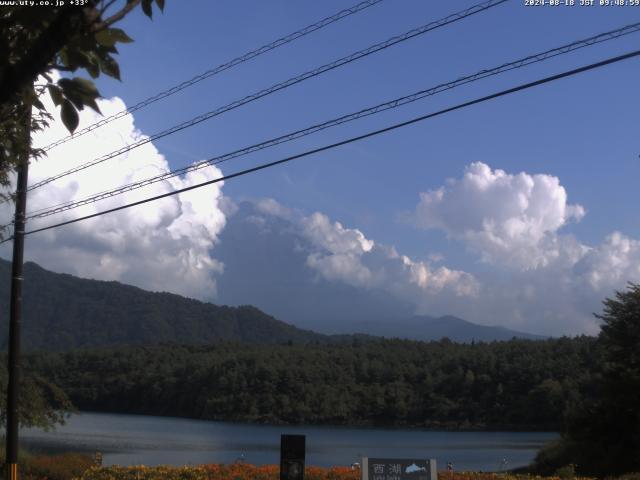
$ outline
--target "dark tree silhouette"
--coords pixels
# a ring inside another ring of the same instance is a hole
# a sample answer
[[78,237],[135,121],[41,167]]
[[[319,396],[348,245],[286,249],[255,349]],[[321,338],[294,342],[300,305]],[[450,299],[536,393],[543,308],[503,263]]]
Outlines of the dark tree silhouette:
[[607,476],[640,471],[640,285],[630,283],[626,291],[616,292],[615,297],[604,300],[603,314],[595,316],[603,321],[594,353],[598,360],[598,367],[591,381],[586,384],[582,394],[583,400],[568,412],[566,429],[560,442],[542,452],[538,459],[538,465],[547,471],[562,465],[576,464],[578,473],[599,476]]

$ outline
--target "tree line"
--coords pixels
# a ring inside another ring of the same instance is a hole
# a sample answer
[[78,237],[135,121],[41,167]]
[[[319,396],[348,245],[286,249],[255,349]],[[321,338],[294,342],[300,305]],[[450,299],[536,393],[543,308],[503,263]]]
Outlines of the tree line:
[[290,423],[411,426],[450,429],[505,429],[560,430],[565,413],[581,402],[580,388],[590,378],[596,364],[595,341],[591,336],[538,341],[514,340],[507,342],[456,344],[446,340],[427,343],[402,340],[354,341],[347,345],[290,344],[278,345],[252,345],[228,343],[211,346],[166,345],[145,347],[127,347],[30,355],[26,360],[31,370],[63,389],[79,410],[192,417],[198,419],[272,423]]

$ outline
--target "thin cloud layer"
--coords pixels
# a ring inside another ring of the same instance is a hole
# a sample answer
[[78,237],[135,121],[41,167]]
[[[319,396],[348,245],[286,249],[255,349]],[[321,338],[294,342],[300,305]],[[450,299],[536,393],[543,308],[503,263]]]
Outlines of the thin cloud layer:
[[[91,278],[121,281],[152,290],[173,292],[204,299],[212,299],[215,295],[215,275],[223,272],[223,265],[210,254],[227,219],[221,210],[222,182],[118,212],[28,236],[26,240],[26,258],[53,270]],[[167,171],[170,165],[151,142],[125,154],[77,173],[62,178],[30,192],[28,196],[28,211],[32,212],[64,202],[78,200],[90,195]],[[135,126],[133,119],[130,115],[53,149],[46,157],[31,163],[29,178],[31,184],[110,152],[115,149],[145,137]],[[29,230],[113,208],[144,198],[168,192],[221,176],[217,168],[208,168],[156,183],[150,186],[60,214],[28,222]],[[34,146],[43,146],[66,135],[63,125],[57,120],[47,130],[34,134]],[[102,113],[107,116],[127,107],[120,98],[97,101]],[[92,124],[102,117],[88,108],[80,113],[80,126]],[[5,222],[11,218],[12,205],[3,204],[0,213]],[[6,245],[1,252],[6,259],[10,254]],[[49,111],[54,109],[50,99],[45,99]]]

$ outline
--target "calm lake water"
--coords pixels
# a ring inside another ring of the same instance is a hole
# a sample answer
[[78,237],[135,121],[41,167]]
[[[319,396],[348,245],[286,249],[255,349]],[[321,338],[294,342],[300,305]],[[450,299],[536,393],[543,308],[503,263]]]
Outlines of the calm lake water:
[[30,428],[21,431],[21,444],[31,449],[52,452],[71,450],[103,453],[104,464],[139,465],[221,463],[230,463],[243,456],[247,462],[255,464],[278,464],[280,435],[284,433],[303,434],[307,437],[307,464],[323,466],[348,465],[357,460],[359,456],[436,458],[440,470],[450,461],[456,470],[471,470],[494,471],[503,469],[503,458],[507,468],[525,465],[531,461],[541,445],[558,437],[554,432],[441,432],[417,430],[351,428],[308,426],[265,426],[146,416],[90,413],[72,415],[65,425],[50,433]]

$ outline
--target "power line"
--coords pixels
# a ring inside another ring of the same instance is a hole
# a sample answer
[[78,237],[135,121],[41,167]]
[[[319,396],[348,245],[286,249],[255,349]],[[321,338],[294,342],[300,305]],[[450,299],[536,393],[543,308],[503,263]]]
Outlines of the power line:
[[44,147],[44,151],[50,150],[57,146],[76,138],[136,111],[181,91],[217,74],[236,66],[312,33],[342,19],[357,13],[379,3],[384,0],[367,0],[340,11],[317,22],[244,54],[214,68],[197,75],[192,78],[139,102],[133,106],[118,112],[56,141]]
[[145,138],[81,165],[47,178],[29,187],[29,191],[36,189],[58,179],[88,168],[130,151],[135,148],[193,126],[246,104],[337,68],[420,35],[479,13],[506,2],[510,0],[489,0],[414,29],[334,61],[272,86],[216,109],[200,115],[192,119]]
[[[258,171],[348,144],[385,133],[416,123],[457,110],[481,103],[547,83],[619,62],[635,57],[640,56],[640,49],[632,52],[581,67],[524,84],[486,96],[418,117],[358,136],[291,156],[275,161],[263,164],[228,175],[170,192],[127,204],[100,212],[25,232],[25,235],[36,233],[67,225],[118,211],[206,186],[249,174]],[[14,237],[10,237],[0,243],[5,243]]]
[[76,208],[137,189],[193,171],[222,163],[261,150],[284,143],[342,124],[398,107],[475,81],[536,63],[592,45],[621,37],[628,34],[640,31],[640,22],[636,23],[570,43],[556,48],[532,55],[466,76],[386,102],[318,124],[277,137],[185,167],[161,174],[86,197],[80,200],[70,201],[33,211],[27,214],[27,219],[42,218]]

